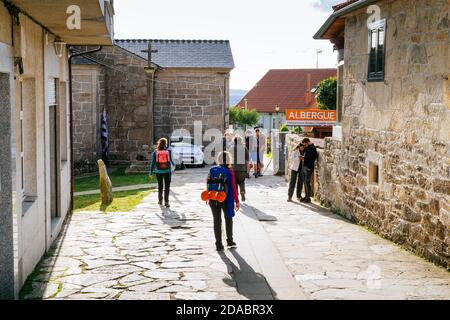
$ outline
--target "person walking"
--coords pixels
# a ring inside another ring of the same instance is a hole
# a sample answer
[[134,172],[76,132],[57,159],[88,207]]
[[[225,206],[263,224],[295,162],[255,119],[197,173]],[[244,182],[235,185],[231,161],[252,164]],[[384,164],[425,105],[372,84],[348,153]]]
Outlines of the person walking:
[[170,208],[169,198],[171,179],[172,172],[175,165],[172,158],[172,154],[171,150],[168,150],[168,143],[166,138],[162,138],[158,140],[156,151],[152,155],[152,159],[150,169],[149,176],[152,176],[154,172],[157,178],[158,186],[158,204],[162,206],[163,198],[163,192],[164,194],[164,203],[165,207]]
[[[216,251],[223,251],[224,247],[222,241],[222,211],[224,215],[227,243],[227,247],[235,247],[236,244],[233,240],[233,218],[235,214],[240,208],[240,204],[237,189],[235,175],[232,166],[232,157],[230,153],[225,151],[226,152],[220,152],[216,161],[217,166],[210,169],[207,181],[207,190],[202,193],[202,199],[208,202],[212,212],[214,228]],[[203,198],[206,194],[207,199]]]
[[237,135],[233,141],[234,143],[231,148],[231,154],[233,157],[233,168],[235,175],[237,188],[241,196],[241,201],[245,202],[246,198],[245,197],[246,192],[245,189],[245,182],[247,174],[247,164],[249,160],[249,154],[248,150],[243,142],[243,139]]
[[305,197],[299,201],[306,203],[310,203],[311,201],[312,188],[311,183],[311,178],[313,174],[314,170],[315,163],[318,157],[317,149],[316,149],[315,145],[311,142],[309,138],[304,138],[302,142],[305,147],[304,161],[302,170],[305,186]]
[[249,157],[248,161],[246,165],[246,169],[247,173],[246,178],[249,179],[250,177],[250,171],[252,167],[252,160],[253,158],[251,154],[250,153],[252,149],[251,148],[253,137],[253,133],[251,129],[247,129],[245,133],[245,146],[249,153]]
[[256,149],[256,163],[255,178],[262,177],[262,171],[264,167],[264,155],[266,148],[266,139],[265,135],[260,132],[260,128],[259,127],[255,127]]
[[296,187],[297,187],[296,192],[297,199],[301,201],[302,197],[303,183],[303,162],[304,162],[303,158],[305,149],[301,142],[293,151],[290,157],[290,165],[291,175],[288,193],[288,202],[291,202]]

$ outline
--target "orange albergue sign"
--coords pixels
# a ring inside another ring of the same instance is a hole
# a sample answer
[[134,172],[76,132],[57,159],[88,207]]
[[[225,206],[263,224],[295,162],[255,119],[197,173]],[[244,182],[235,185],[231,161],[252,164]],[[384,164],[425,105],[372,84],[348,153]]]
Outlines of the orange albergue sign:
[[336,124],[337,115],[335,110],[327,110],[311,109],[307,110],[303,109],[286,109],[286,119],[287,125],[313,126],[332,126]]

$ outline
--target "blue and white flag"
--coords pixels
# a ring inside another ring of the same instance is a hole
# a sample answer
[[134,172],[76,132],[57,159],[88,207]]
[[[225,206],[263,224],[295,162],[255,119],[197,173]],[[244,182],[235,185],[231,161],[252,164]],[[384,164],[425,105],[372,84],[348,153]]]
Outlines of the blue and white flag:
[[108,161],[109,143],[109,134],[107,126],[107,121],[106,110],[104,109],[101,120],[101,133],[102,153],[102,160],[103,160],[106,165]]

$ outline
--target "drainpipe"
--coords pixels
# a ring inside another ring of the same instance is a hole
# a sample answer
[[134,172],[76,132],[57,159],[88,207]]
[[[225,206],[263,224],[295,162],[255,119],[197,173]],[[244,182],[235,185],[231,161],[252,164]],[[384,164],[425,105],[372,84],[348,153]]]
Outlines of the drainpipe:
[[72,59],[76,57],[84,55],[98,52],[102,50],[102,46],[100,46],[93,50],[83,52],[70,55],[68,60],[69,68],[69,105],[70,139],[70,143],[71,177],[70,200],[70,204],[71,212],[73,212],[74,204],[74,161],[73,138],[73,105],[72,90],[73,92],[72,85]]

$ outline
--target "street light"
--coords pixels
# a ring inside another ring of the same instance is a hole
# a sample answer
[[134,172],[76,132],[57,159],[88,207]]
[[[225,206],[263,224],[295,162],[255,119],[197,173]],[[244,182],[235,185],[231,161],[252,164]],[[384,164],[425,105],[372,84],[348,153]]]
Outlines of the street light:
[[275,106],[276,118],[277,124],[275,129],[279,129],[279,116],[280,108],[278,104]]
[[323,50],[321,49],[317,49],[316,52],[317,56],[316,65],[317,70],[319,67],[319,54],[323,53]]
[[66,43],[61,40],[62,39],[56,38],[53,44],[55,53],[60,59],[63,56],[64,52],[64,48],[66,47]]

